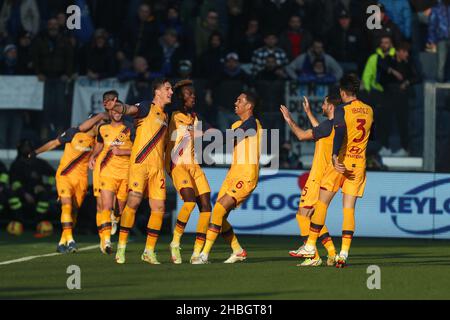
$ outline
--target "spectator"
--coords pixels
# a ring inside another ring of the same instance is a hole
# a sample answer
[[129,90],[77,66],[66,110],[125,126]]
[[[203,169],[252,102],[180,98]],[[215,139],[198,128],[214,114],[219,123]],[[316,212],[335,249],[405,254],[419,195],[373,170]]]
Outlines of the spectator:
[[195,33],[196,55],[198,57],[202,55],[208,48],[210,43],[211,35],[218,32],[219,27],[219,23],[218,21],[219,17],[218,13],[214,10],[209,10],[206,15],[206,17],[202,21],[199,16],[198,22],[196,26]]
[[0,74],[5,75],[15,75],[18,73],[18,69],[17,48],[14,44],[8,44],[4,49],[3,51],[4,55],[3,59],[0,62]]
[[[384,89],[380,81],[380,75],[388,73],[388,69],[391,64],[391,60],[395,57],[395,49],[392,44],[392,39],[386,35],[381,38],[379,47],[375,51],[368,59],[363,73],[362,80],[364,89],[368,94],[368,99],[370,103],[374,108],[374,116],[377,127],[377,132],[387,131],[388,123],[386,123],[383,117],[385,113],[391,112],[386,107],[386,97],[383,93]],[[380,155],[385,156],[392,154],[387,148],[383,147],[380,151]],[[401,77],[396,70],[390,69],[389,73],[394,73],[397,77]],[[377,139],[382,144],[379,134],[377,134]]]
[[38,33],[40,25],[40,16],[37,4],[35,0],[5,0],[0,11],[0,34],[5,33],[12,39],[16,39],[21,31],[24,30],[34,35]]
[[386,10],[386,13],[393,22],[397,25],[405,39],[411,39],[412,14],[411,6],[407,0],[379,0],[384,6]]
[[115,74],[114,53],[112,48],[110,48],[107,42],[107,38],[106,31],[102,29],[98,29],[95,33],[92,43],[89,47],[86,52],[86,60],[87,70],[86,75],[92,80],[100,80],[106,78],[111,77]]
[[[409,148],[409,133],[408,128],[409,120],[409,87],[418,82],[418,76],[414,66],[409,59],[410,44],[406,43],[402,43],[396,48],[395,57],[387,61],[388,65],[387,69],[383,68],[380,77],[380,82],[385,90],[386,109],[390,111],[383,114],[383,122],[389,124],[391,114],[395,117],[400,138],[401,149],[392,155],[397,156],[407,156]],[[383,148],[389,149],[389,137],[392,130],[392,126],[387,124],[386,128],[378,133],[380,137]],[[384,150],[384,155],[387,153]]]
[[264,28],[263,32],[267,32],[269,31],[278,34],[286,28],[286,23],[288,19],[291,14],[292,6],[289,0],[263,0],[259,14],[259,19],[261,22],[261,24]]
[[362,64],[363,64],[361,52],[362,51],[361,44],[361,35],[358,29],[351,26],[352,21],[348,12],[343,9],[338,16],[338,25],[330,34],[328,44],[329,42],[329,47],[330,55],[334,57],[339,63],[345,73],[350,72],[355,72],[362,68]]
[[121,36],[121,45],[120,43],[121,52],[127,59],[131,60],[138,55],[149,59],[149,55],[152,51],[154,44],[157,43],[159,30],[156,18],[153,14],[151,6],[143,2],[139,7],[137,15],[138,15],[137,19],[133,19],[127,23]]
[[376,50],[376,49],[380,42],[380,39],[385,36],[389,36],[392,40],[394,45],[400,44],[402,38],[401,33],[397,25],[387,16],[385,12],[385,8],[383,4],[379,3],[378,5],[380,9],[380,16],[379,18],[381,22],[381,28],[367,29],[367,33],[368,45],[370,51]]
[[265,69],[260,70],[256,76],[256,80],[269,81],[283,80],[286,79],[286,75],[282,67],[278,66],[276,62],[276,57],[273,55],[269,55],[266,59],[266,64],[264,68]]
[[171,6],[167,11],[167,15],[165,19],[162,23],[161,22],[159,28],[159,32],[162,36],[166,31],[166,30],[171,29],[175,30],[181,43],[181,44],[185,44],[184,39],[185,34],[185,30],[182,22],[181,21],[179,11],[177,6]]
[[191,79],[192,77],[192,62],[189,60],[180,60],[178,63],[177,74],[178,78],[183,79]]
[[168,77],[172,77],[176,74],[179,61],[185,58],[185,54],[183,48],[178,41],[178,37],[177,33],[175,29],[166,29],[165,33],[160,39],[157,45],[154,50],[155,51],[152,57],[153,62],[151,66],[154,70],[159,70],[163,74]]
[[132,101],[145,100],[152,100],[151,83],[155,78],[163,76],[158,72],[154,72],[150,71],[149,65],[147,61],[144,57],[138,56],[133,59],[133,63],[132,67],[121,71],[117,76],[119,81],[132,81],[131,93],[128,99]]
[[429,23],[428,30],[427,49],[433,52],[437,52],[438,62],[438,70],[437,79],[440,83],[446,80],[446,73],[445,71],[450,43],[450,0],[443,0],[432,8]]
[[314,69],[314,63],[317,59],[323,61],[323,66],[326,71],[326,74],[332,75],[338,82],[343,75],[343,71],[340,65],[336,61],[333,57],[325,53],[323,47],[323,43],[321,40],[315,39],[310,49],[305,53],[299,56],[288,65],[285,69],[290,78],[294,80],[298,79],[299,75],[304,74],[315,74]]
[[307,84],[311,83],[328,85],[336,82],[336,77],[330,72],[325,68],[324,58],[317,58],[312,62],[312,66],[311,70],[305,69],[298,77],[298,81],[303,84]]
[[205,78],[214,77],[218,75],[222,69],[225,56],[225,49],[223,43],[223,39],[221,34],[217,32],[213,32],[210,37],[208,49],[203,53],[198,61],[198,75]]
[[71,78],[73,74],[73,58],[74,60],[73,48],[67,37],[60,33],[57,20],[52,17],[47,23],[47,28],[34,42],[32,49],[33,66],[40,81],[45,81],[44,92],[44,106],[42,123],[46,125],[41,132],[41,138],[45,140],[48,139],[49,130],[56,131],[54,135],[62,133],[64,128],[68,126],[67,120],[68,110],[63,107],[67,105],[65,96],[66,90],[66,84]]
[[67,81],[73,74],[73,49],[67,37],[64,36],[60,33],[57,20],[52,18],[47,21],[47,30],[45,31],[35,40],[32,51],[33,63],[36,73],[41,81],[47,78],[60,78]]
[[244,2],[244,0],[227,0],[228,14],[228,26],[227,39],[229,39],[228,43],[231,48],[235,48],[239,45],[239,41],[242,34],[246,31],[247,19],[247,15],[245,11],[247,9],[245,5],[248,1]]
[[237,46],[239,55],[242,63],[250,63],[254,51],[259,48],[263,45],[262,35],[259,31],[259,21],[255,18],[251,18],[247,23],[247,28],[241,37]]
[[288,63],[287,55],[283,49],[277,46],[278,40],[277,35],[273,32],[267,32],[264,38],[264,46],[254,51],[252,58],[252,73],[254,76],[265,67],[266,63],[266,58],[270,55],[274,55],[276,59],[277,65],[283,67]]
[[55,196],[52,191],[55,184],[55,170],[45,161],[30,155],[33,150],[31,142],[27,140],[21,140],[17,147],[17,156],[11,165],[9,171],[11,190],[9,198],[10,211],[12,215],[12,220],[31,223],[35,224],[43,220],[48,220],[51,216],[50,203],[50,199]]
[[31,47],[32,39],[30,33],[23,32],[19,37],[17,49],[18,51],[18,74],[27,75],[34,74],[34,71],[32,57],[32,45]]
[[312,41],[312,37],[310,33],[306,30],[302,28],[302,21],[299,15],[293,15],[289,18],[288,27],[280,36],[280,47],[284,49],[287,54],[290,62],[306,50],[310,46]]

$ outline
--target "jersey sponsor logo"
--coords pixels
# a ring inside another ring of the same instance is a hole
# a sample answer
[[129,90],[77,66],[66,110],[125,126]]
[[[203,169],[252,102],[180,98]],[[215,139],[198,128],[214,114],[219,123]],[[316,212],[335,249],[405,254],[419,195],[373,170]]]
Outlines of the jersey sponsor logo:
[[450,214],[450,197],[445,198],[441,198],[434,196],[422,196],[422,194],[431,189],[438,188],[448,188],[450,184],[450,178],[445,178],[433,181],[422,184],[412,189],[407,191],[402,196],[380,196],[380,213],[384,214],[388,213],[391,214],[391,220],[395,227],[408,234],[415,235],[431,235],[442,234],[450,231],[450,225],[442,226],[434,226],[431,228],[423,228],[425,229],[405,227],[403,223],[408,220],[400,217],[404,215],[407,217],[411,215],[430,215],[437,216],[446,214]]
[[[114,146],[114,145],[119,146],[124,144],[123,139],[124,141],[127,136],[127,135],[130,131],[130,129],[129,127],[125,127],[119,134],[115,140],[111,142],[111,145]],[[100,165],[100,170],[101,170],[106,166],[113,156],[112,150],[109,150],[103,159]]]
[[360,154],[363,150],[361,148],[354,146],[353,146],[349,148],[348,151],[349,153],[354,154]]

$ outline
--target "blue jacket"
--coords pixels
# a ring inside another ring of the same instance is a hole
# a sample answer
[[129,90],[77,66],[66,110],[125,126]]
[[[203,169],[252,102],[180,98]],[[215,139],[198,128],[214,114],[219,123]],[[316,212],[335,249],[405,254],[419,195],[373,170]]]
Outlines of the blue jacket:
[[386,12],[389,18],[398,26],[404,37],[411,38],[412,13],[410,5],[408,0],[379,0],[385,6]]
[[429,19],[428,32],[428,37],[427,42],[432,43],[436,43],[441,40],[445,40],[450,38],[449,28],[450,26],[450,6],[446,7],[444,4],[440,3],[432,8],[431,14]]

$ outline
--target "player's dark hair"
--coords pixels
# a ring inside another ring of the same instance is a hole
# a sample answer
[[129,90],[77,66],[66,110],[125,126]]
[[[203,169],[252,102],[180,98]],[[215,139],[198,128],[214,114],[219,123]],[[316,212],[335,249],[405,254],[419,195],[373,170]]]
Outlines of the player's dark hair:
[[189,87],[194,88],[193,83],[193,81],[188,79],[184,79],[186,80],[181,80],[177,82],[174,86],[175,97],[176,96],[178,100],[178,102],[180,107],[183,107],[184,104],[183,89]]
[[352,96],[356,96],[359,91],[360,85],[360,80],[356,74],[352,73],[346,75],[340,80],[339,89],[345,92],[347,95]]
[[155,95],[155,91],[165,84],[165,83],[170,82],[167,78],[157,78],[153,80],[152,85],[152,89],[153,95]]
[[335,107],[341,104],[342,104],[342,100],[338,92],[332,92],[326,96],[327,102]]
[[245,96],[247,101],[252,105],[254,110],[258,107],[259,103],[259,99],[255,92],[249,91],[244,91],[243,93]]
[[119,93],[115,90],[108,90],[110,91],[106,91],[103,95],[103,99],[104,101],[107,96],[112,96],[113,98],[117,98],[119,97]]

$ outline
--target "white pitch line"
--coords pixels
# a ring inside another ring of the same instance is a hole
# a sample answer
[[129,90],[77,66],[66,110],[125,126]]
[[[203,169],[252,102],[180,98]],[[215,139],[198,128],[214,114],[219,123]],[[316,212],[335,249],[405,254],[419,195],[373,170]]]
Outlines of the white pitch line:
[[[45,257],[49,257],[53,256],[62,255],[61,253],[50,253],[48,254],[38,255],[25,257],[17,259],[6,261],[0,262],[0,265],[6,265],[16,263],[23,262],[31,260],[38,258]],[[78,251],[85,251],[94,249],[99,247],[98,243],[97,245],[93,245],[86,247],[78,249]]]

